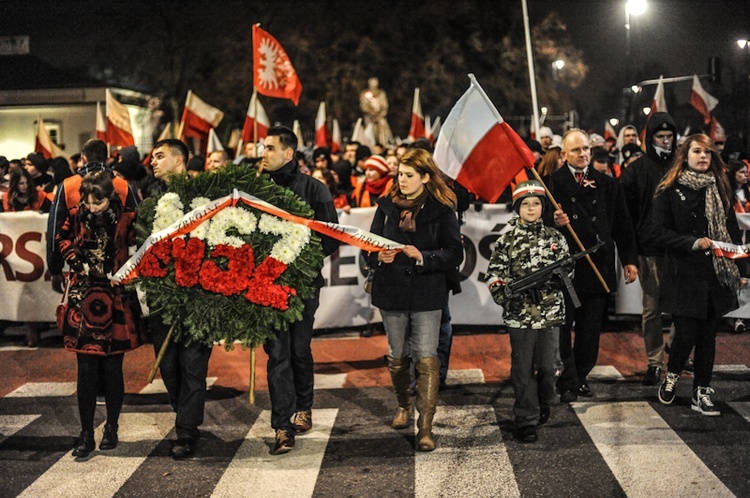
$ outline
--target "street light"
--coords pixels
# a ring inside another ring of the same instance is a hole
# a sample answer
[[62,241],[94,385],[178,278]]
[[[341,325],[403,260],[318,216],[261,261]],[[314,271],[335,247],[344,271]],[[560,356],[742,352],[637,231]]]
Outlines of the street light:
[[612,127],[616,127],[619,123],[619,119],[613,117],[609,119],[609,122]]
[[[628,88],[631,86],[630,77],[630,59],[631,43],[630,39],[631,23],[631,15],[636,17],[643,14],[647,9],[647,4],[646,0],[627,0],[625,4],[626,24],[625,22],[626,40],[625,67],[625,73],[624,77],[625,81],[623,88]],[[626,100],[625,111],[623,117],[625,120],[629,120],[632,101],[630,96],[623,94]],[[637,93],[637,90],[633,89],[633,93]]]
[[746,39],[738,39],[737,42],[736,42],[740,49],[745,49],[748,43],[748,40]]

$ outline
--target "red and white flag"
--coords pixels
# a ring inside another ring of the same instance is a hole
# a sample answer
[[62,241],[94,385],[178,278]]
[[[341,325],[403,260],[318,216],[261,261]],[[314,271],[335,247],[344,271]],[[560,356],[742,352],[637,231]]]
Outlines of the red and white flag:
[[434,143],[434,137],[432,136],[431,129],[431,119],[429,115],[425,115],[425,137],[430,143]]
[[710,134],[710,138],[715,142],[726,142],[726,135],[725,131],[723,127],[713,115],[711,118]]
[[419,88],[415,88],[413,105],[411,117],[411,124],[407,139],[412,142],[419,138],[425,137],[425,123],[419,95]]
[[663,77],[664,76],[660,76],[656,91],[653,99],[649,116],[653,115],[656,112],[668,112],[667,109],[664,92]]
[[439,115],[432,123],[430,128],[431,140],[434,144],[434,142],[437,138],[439,135],[441,128],[441,119]]
[[690,99],[690,104],[700,112],[704,119],[704,124],[709,124],[711,121],[711,111],[715,108],[719,101],[704,90],[696,74],[694,75],[693,82],[692,91]]
[[612,125],[609,121],[605,121],[603,132],[603,137],[606,141],[607,140],[611,138],[615,140],[617,140],[618,137]]
[[374,142],[371,137],[373,133],[371,124],[368,131],[364,126],[362,118],[358,118],[355,124],[350,141],[354,141],[358,142],[362,145],[365,145],[369,147],[374,147]]
[[207,104],[191,91],[188,91],[187,97],[182,117],[180,138],[194,137],[201,139],[202,143],[206,142],[209,132],[212,128],[216,128],[223,118],[225,114],[218,109]]
[[335,153],[341,151],[341,142],[342,144],[340,125],[335,117],[332,121],[332,129],[331,148],[331,152]]
[[218,137],[213,127],[209,131],[206,154],[210,154],[216,151],[223,151],[225,150]]
[[469,74],[471,83],[469,88],[453,107],[443,125],[435,147],[434,158],[439,168],[466,188],[486,201],[495,202],[517,174],[525,168],[532,168],[534,164],[534,155],[519,136],[501,116],[472,74]]
[[[268,129],[271,125],[265,110],[258,99],[256,91],[253,91],[244,122],[241,135],[241,139],[243,143],[254,142],[266,138]],[[255,123],[257,123],[257,136],[255,136]]]
[[96,109],[96,138],[105,142],[107,142],[107,130],[105,117],[101,108],[100,102],[97,102]]
[[315,120],[315,147],[325,147],[329,145],[330,137],[326,124],[326,117],[325,102],[321,102]]
[[135,144],[132,129],[129,112],[126,107],[115,99],[108,88],[105,92],[106,98],[106,129],[107,137],[106,141],[110,146],[117,147],[127,147]]
[[35,151],[43,155],[47,159],[49,159],[60,156],[67,157],[64,153],[52,140],[47,130],[41,117],[37,121],[37,131],[35,139]]
[[302,87],[300,80],[285,50],[275,38],[256,24],[252,28],[253,50],[253,84],[259,93],[271,97],[287,99],[298,105]]
[[304,142],[304,138],[299,121],[298,120],[294,120],[292,130],[293,131],[297,138],[297,148],[299,149],[303,148],[305,144]]

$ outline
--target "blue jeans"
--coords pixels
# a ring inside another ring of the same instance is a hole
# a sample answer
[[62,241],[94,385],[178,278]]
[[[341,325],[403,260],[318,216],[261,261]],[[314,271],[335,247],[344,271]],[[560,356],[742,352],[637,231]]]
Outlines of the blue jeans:
[[440,360],[439,376],[441,384],[445,383],[447,376],[452,345],[452,331],[451,316],[449,306],[446,305],[441,314],[441,320],[439,336],[439,341],[437,353]]
[[389,343],[390,355],[395,358],[402,358],[411,354],[414,362],[424,358],[437,356],[441,319],[441,310],[416,312],[402,311],[390,311],[380,310]]

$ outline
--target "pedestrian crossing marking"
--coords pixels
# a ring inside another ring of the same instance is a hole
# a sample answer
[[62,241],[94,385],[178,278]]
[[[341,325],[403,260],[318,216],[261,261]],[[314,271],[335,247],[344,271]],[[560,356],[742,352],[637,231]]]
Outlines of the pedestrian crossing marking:
[[417,452],[415,456],[415,497],[431,498],[440,496],[483,497],[493,496],[504,497],[520,497],[520,493],[497,420],[494,408],[490,405],[470,405],[466,406],[438,406],[433,423],[433,431],[437,447],[433,452],[427,453]]
[[347,378],[347,373],[338,373],[334,374],[314,374],[314,389],[338,389],[343,388]]
[[[689,496],[734,497],[733,493],[721,482],[659,414],[645,401],[638,402],[572,403],[573,409],[627,496]],[[671,472],[659,472],[660,469],[671,469]]]
[[713,371],[720,373],[745,373],[750,372],[750,367],[742,364],[735,365],[729,364],[723,365],[714,365]]
[[310,432],[296,437],[296,446],[290,453],[278,456],[270,455],[269,451],[274,442],[274,432],[270,425],[271,412],[267,410],[263,411],[247,434],[243,442],[215,488],[212,496],[217,497],[251,496],[274,497],[293,497],[298,498],[312,496],[332,429],[338,413],[338,409],[313,409],[313,428]]
[[611,365],[596,365],[587,377],[588,380],[607,381],[621,381],[625,380],[624,376],[620,373],[618,369]]
[[447,385],[479,384],[485,384],[484,372],[480,369],[469,369],[453,370],[449,369],[447,373],[446,382]]
[[[84,496],[88,498],[101,498],[114,496],[123,485],[171,430],[174,424],[174,414],[161,412],[145,413],[126,412],[121,414],[119,421],[119,443],[116,449],[105,451],[96,450],[86,459],[77,459],[72,456],[72,449],[59,460],[19,495],[19,497]],[[95,432],[96,442],[100,441],[104,423]]]
[[728,405],[746,420],[750,423],[750,402],[729,402]]
[[[166,387],[162,378],[155,378],[151,384],[148,384],[138,393],[144,395],[162,394],[167,393]],[[218,378],[216,377],[207,377],[206,379],[207,389],[210,389],[216,382]]]
[[24,414],[20,415],[0,415],[0,443],[12,436],[41,416],[38,414]]
[[21,386],[4,397],[18,398],[41,397],[61,397],[72,396],[77,390],[77,382],[29,382]]

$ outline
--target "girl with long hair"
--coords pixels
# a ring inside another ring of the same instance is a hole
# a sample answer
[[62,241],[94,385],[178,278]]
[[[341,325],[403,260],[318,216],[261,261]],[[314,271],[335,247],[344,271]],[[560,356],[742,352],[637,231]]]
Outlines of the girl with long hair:
[[380,309],[389,345],[388,366],[396,393],[398,408],[391,425],[398,429],[410,427],[411,361],[415,363],[418,418],[417,450],[432,451],[435,447],[432,432],[432,421],[437,405],[440,362],[437,355],[442,309],[447,305],[448,293],[446,274],[461,264],[463,254],[456,211],[456,196],[443,179],[429,152],[422,149],[408,149],[400,161],[397,180],[385,196],[380,199],[371,227],[372,232],[403,244],[403,249],[387,250],[369,254],[369,267],[375,270],[372,286],[372,303]]
[[51,204],[44,191],[41,187],[36,187],[33,179],[26,169],[22,168],[11,171],[8,191],[3,195],[2,212],[36,211],[49,212]]
[[734,196],[725,172],[725,166],[710,138],[705,133],[689,136],[678,150],[673,164],[657,188],[653,207],[654,241],[666,249],[665,269],[661,287],[662,312],[672,313],[675,329],[675,336],[671,346],[667,374],[657,393],[661,403],[669,405],[674,401],[677,383],[691,351],[695,347],[692,410],[708,416],[721,415],[709,396],[715,392],[710,386],[714,361],[716,334],[722,316],[738,307],[737,291],[747,284],[734,260],[721,257],[712,251],[713,241],[740,244],[740,233],[733,207]]

